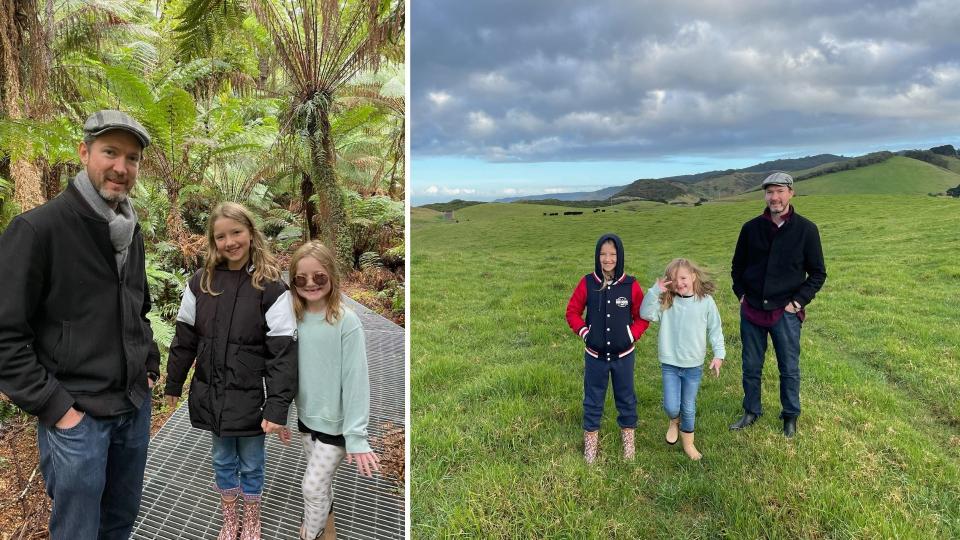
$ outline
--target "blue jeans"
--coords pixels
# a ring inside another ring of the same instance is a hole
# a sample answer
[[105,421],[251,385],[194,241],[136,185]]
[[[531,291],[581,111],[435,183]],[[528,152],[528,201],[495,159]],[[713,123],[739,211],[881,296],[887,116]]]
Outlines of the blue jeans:
[[265,452],[265,434],[257,436],[235,437],[219,437],[212,434],[212,457],[217,489],[222,493],[235,493],[239,491],[248,496],[257,496],[262,493],[264,482]]
[[761,377],[767,345],[767,335],[771,338],[776,354],[780,377],[781,418],[796,417],[801,413],[799,396],[800,382],[800,371],[799,367],[801,322],[797,315],[785,311],[775,325],[769,328],[755,325],[741,315],[742,365],[742,381],[744,392],[743,407],[745,412],[757,415],[762,414],[761,399]]
[[674,419],[680,416],[680,430],[687,433],[695,432],[696,399],[702,376],[703,366],[684,368],[661,363],[663,391],[663,407],[669,418]]
[[67,429],[59,429],[39,424],[37,430],[41,472],[45,481],[47,493],[53,501],[49,527],[51,540],[82,539],[125,540],[129,538],[139,509],[150,431],[151,404],[148,399],[139,409],[124,415],[96,418],[86,413],[77,426]]
[[609,361],[595,358],[586,353],[584,358],[585,366],[584,371],[583,430],[588,431],[597,431],[600,427],[608,381],[612,382],[616,407],[618,411],[618,424],[623,428],[636,428],[637,418],[636,406],[637,401],[634,389],[634,371],[635,353],[632,352],[625,357]]

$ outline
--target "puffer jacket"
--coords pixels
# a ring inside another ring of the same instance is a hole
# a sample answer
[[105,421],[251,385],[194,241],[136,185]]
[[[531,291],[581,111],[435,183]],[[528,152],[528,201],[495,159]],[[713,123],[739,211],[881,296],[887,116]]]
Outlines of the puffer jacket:
[[289,291],[281,281],[264,282],[264,291],[253,287],[251,276],[253,265],[243,270],[230,270],[223,266],[215,269],[211,290],[221,292],[216,296],[201,292],[200,285],[204,270],[197,271],[185,289],[177,319],[175,336],[171,345],[165,394],[180,397],[188,371],[196,359],[196,366],[190,388],[189,409],[192,426],[222,436],[248,436],[262,434],[261,421],[265,419],[277,424],[286,424],[289,406],[297,390],[297,369],[296,324]]
[[[595,253],[595,271],[581,278],[570,299],[566,311],[566,319],[570,328],[584,340],[587,354],[602,360],[615,360],[633,352],[635,342],[649,326],[649,322],[639,317],[639,310],[643,300],[643,292],[635,277],[624,274],[624,252],[621,240],[615,234],[604,234],[597,242]],[[600,254],[601,246],[609,240],[613,240],[617,251],[617,261],[610,284],[604,285]],[[586,308],[586,319],[582,318]]]

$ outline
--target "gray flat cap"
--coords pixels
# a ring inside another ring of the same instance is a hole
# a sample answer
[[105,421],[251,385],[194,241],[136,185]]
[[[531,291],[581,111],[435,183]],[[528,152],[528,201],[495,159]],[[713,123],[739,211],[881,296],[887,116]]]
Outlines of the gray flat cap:
[[762,189],[770,185],[780,185],[792,188],[794,182],[793,178],[789,174],[782,172],[774,172],[764,179],[761,185]]
[[136,136],[141,143],[142,148],[146,148],[150,144],[151,140],[150,136],[146,129],[136,120],[127,114],[116,110],[101,110],[91,115],[86,121],[84,125],[84,131],[86,135],[98,136],[106,132],[118,129],[126,131]]

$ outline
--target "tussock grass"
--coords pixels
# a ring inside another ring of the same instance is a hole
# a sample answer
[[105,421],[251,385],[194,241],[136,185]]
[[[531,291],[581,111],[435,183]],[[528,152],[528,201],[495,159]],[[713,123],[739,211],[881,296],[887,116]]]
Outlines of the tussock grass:
[[[729,277],[730,259],[741,223],[762,210],[759,193],[754,200],[681,208],[642,205],[637,210],[566,216],[542,216],[551,206],[485,204],[459,210],[459,223],[425,220],[412,230],[411,298],[412,524],[414,537],[809,538],[960,538],[960,326],[956,321],[960,295],[958,200],[920,196],[864,195],[817,195],[794,198],[797,210],[819,224],[828,268],[828,282],[809,309],[802,337],[802,414],[797,438],[787,441],[780,432],[777,369],[771,346],[763,379],[764,417],[744,433],[729,432],[727,427],[741,412],[739,319]],[[636,376],[639,420],[635,463],[620,460],[616,412],[609,391],[601,433],[601,456],[594,467],[582,463],[582,344],[567,328],[562,314],[577,279],[592,270],[595,239],[608,230],[618,233],[625,242],[626,267],[646,289],[673,256],[688,256],[714,271],[729,358],[719,378],[705,375],[698,402],[697,442],[705,457],[701,463],[690,462],[679,448],[665,445],[655,324],[638,342]]]

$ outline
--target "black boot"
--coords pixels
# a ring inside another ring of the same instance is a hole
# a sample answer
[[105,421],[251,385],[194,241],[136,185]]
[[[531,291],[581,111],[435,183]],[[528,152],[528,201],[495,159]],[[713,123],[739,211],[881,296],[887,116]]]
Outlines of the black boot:
[[752,414],[754,413],[745,412],[741,418],[736,422],[729,427],[730,430],[741,430],[751,425],[758,419],[758,415]]
[[796,429],[797,417],[783,417],[783,428],[784,436],[788,438],[792,438],[796,433]]

